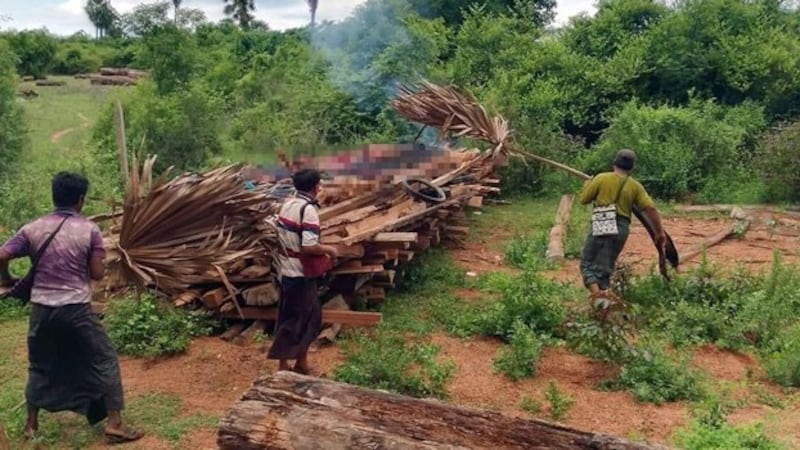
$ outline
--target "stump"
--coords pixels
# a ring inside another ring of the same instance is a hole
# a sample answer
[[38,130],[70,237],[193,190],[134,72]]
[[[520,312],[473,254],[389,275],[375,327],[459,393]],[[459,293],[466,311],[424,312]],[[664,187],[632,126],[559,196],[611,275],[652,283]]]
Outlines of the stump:
[[405,450],[438,449],[537,449],[652,450],[665,448],[631,442],[608,435],[581,431],[539,420],[528,420],[506,416],[499,413],[461,407],[437,401],[412,398],[287,372],[278,373],[258,379],[221,421],[218,432],[218,448],[223,450],[288,449],[321,449],[332,450],[360,448]]
[[564,241],[567,231],[573,199],[573,195],[562,195],[556,215],[554,225],[550,231],[548,247],[546,253],[546,258],[550,260],[563,260],[565,256]]

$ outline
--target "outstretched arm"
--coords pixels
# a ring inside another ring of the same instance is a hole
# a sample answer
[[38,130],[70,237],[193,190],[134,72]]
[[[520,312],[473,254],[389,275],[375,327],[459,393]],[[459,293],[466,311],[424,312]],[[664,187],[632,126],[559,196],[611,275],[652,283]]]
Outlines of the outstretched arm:
[[660,213],[658,211],[653,205],[647,207],[644,211],[650,223],[653,225],[656,238],[656,242],[659,246],[663,246],[666,241],[666,234],[662,224]]

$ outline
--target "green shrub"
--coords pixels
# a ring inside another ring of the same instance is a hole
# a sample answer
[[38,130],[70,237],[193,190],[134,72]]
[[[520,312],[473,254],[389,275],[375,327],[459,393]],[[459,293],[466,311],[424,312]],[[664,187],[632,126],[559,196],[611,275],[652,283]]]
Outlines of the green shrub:
[[687,357],[679,358],[668,355],[660,344],[656,342],[645,342],[637,345],[637,356],[632,358],[621,367],[617,383],[619,387],[630,389],[637,401],[659,404],[683,400],[697,400],[703,397],[704,391],[701,385],[701,374],[691,367]]
[[575,400],[570,396],[561,392],[553,380],[548,383],[545,393],[545,397],[549,404],[548,415],[549,413],[550,418],[556,421],[560,421],[566,417],[570,409],[574,406]]
[[446,386],[455,371],[455,365],[452,361],[440,362],[436,359],[439,349],[435,345],[424,342],[420,337],[409,342],[400,334],[387,331],[380,331],[372,337],[360,332],[344,343],[343,348],[345,359],[343,363],[335,369],[334,377],[338,381],[378,389],[382,389],[409,396],[447,398]]
[[58,47],[56,38],[43,29],[36,30],[27,30],[8,34],[7,38],[10,45],[10,50],[16,57],[17,72],[22,76],[32,76],[38,79],[45,77],[52,66]]
[[0,38],[0,177],[8,172],[10,164],[14,162],[22,150],[26,140],[27,127],[25,123],[23,110],[17,103],[17,77],[14,65],[15,56],[11,51],[8,44]]
[[187,349],[192,338],[210,334],[214,327],[214,322],[205,314],[175,308],[149,295],[145,295],[140,299],[128,298],[110,301],[104,316],[104,322],[111,340],[119,353],[134,356],[155,357],[182,353]]
[[796,202],[800,201],[800,119],[795,121],[782,124],[763,136],[758,145],[756,164],[760,170],[762,179],[767,188],[770,201],[791,201]]
[[578,316],[567,323],[568,330],[567,335],[567,340],[571,349],[588,357],[605,361],[621,363],[632,357],[634,353],[628,339],[634,332],[632,323],[622,324],[597,320],[587,314]]
[[717,398],[711,397],[692,409],[693,420],[685,427],[676,431],[674,438],[677,445],[686,450],[782,450],[783,446],[769,438],[764,432],[763,426],[759,423],[746,426],[733,427],[727,424],[727,416],[730,412],[730,408],[725,405]]
[[503,347],[498,351],[498,355],[494,361],[493,365],[495,369],[515,381],[524,378],[529,377],[534,375],[536,370],[536,364],[538,360],[543,346],[542,342],[531,329],[520,321],[514,322],[509,344]]
[[[178,170],[199,170],[209,156],[219,154],[222,148],[219,134],[221,129],[222,118],[219,114],[222,106],[222,101],[207,91],[201,84],[194,82],[182,89],[163,96],[157,93],[154,85],[150,82],[141,82],[136,88],[131,99],[123,103],[126,125],[126,136],[129,149],[138,151],[142,155],[157,155],[156,170],[161,171],[172,165]],[[95,127],[93,137],[103,155],[116,155],[117,151],[113,121],[113,105],[108,105]]]
[[564,296],[570,292],[568,287],[547,279],[536,273],[527,271],[514,279],[513,283],[502,287],[499,300],[491,305],[481,321],[481,329],[484,334],[491,336],[496,336],[506,341],[510,341],[515,329],[515,325],[518,321],[537,334],[554,336],[559,334],[566,317],[566,308],[564,304]]
[[615,118],[597,146],[585,159],[583,165],[593,173],[609,170],[615,153],[622,148],[630,148],[637,152],[637,164],[636,175],[652,195],[662,198],[680,198],[703,189],[709,177],[723,173],[733,164],[743,158],[742,146],[764,126],[763,112],[759,106],[748,104],[731,108],[694,101],[687,107],[683,108],[646,106],[633,102],[626,104]]
[[518,268],[530,271],[535,271],[557,267],[556,264],[546,259],[546,251],[548,243],[548,235],[546,230],[531,236],[518,236],[506,242],[504,250],[504,255],[506,262]]
[[792,387],[800,387],[800,322],[786,329],[781,330],[780,337],[775,340],[778,342],[772,342],[773,351],[767,352],[763,360],[763,365],[768,375],[769,379],[783,386]]

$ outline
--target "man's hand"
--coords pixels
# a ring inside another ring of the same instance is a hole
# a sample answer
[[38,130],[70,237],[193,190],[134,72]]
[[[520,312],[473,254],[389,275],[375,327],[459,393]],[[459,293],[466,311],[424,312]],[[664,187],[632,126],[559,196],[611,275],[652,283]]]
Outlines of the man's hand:
[[662,228],[656,234],[656,240],[657,246],[663,249],[665,247],[667,240],[666,231]]
[[325,250],[328,255],[332,260],[338,258],[339,254],[338,250],[336,247],[330,246],[325,246]]

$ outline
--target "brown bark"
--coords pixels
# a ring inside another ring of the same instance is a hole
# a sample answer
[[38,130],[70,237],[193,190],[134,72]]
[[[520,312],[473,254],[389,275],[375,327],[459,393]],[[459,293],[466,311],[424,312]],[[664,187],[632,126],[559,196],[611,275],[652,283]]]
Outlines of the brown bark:
[[499,413],[456,406],[437,401],[412,398],[287,372],[280,372],[270,376],[259,378],[222,420],[218,432],[218,446],[221,450],[290,449],[321,449],[332,450],[362,448],[407,450],[412,449],[551,449],[640,450],[665,448],[630,442],[610,435],[582,431],[539,420],[527,420],[503,415]]
[[569,219],[574,195],[562,195],[557,211],[554,225],[550,231],[548,247],[546,253],[546,257],[551,260],[561,260],[565,257],[564,240],[569,221]]

